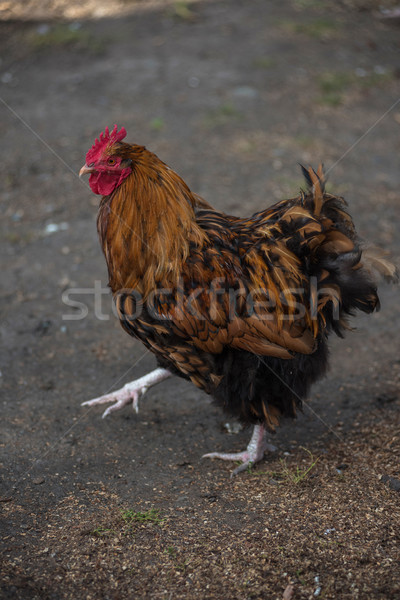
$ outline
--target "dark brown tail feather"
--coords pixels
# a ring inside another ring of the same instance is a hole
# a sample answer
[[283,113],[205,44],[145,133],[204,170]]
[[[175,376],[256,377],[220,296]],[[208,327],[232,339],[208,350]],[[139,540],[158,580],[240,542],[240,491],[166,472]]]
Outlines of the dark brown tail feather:
[[343,335],[343,330],[346,326],[346,315],[352,315],[355,309],[368,313],[379,310],[380,305],[377,290],[377,282],[382,278],[390,282],[396,282],[398,278],[398,272],[396,266],[389,261],[383,251],[373,246],[363,246],[357,236],[351,216],[347,213],[345,201],[341,198],[326,194],[324,190],[324,176],[321,164],[316,172],[310,167],[302,170],[311,193],[308,197],[309,207],[320,221],[329,225],[325,233],[325,238],[314,250],[314,259],[320,270],[328,271],[329,275],[324,280],[324,285],[340,291],[340,319],[333,319],[329,314],[330,306],[324,310],[324,322],[339,335]]

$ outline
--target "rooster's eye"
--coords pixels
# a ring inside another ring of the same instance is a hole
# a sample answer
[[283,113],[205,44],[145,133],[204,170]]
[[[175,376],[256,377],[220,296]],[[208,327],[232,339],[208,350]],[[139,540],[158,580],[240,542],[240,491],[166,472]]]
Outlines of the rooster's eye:
[[109,166],[115,165],[116,161],[114,158],[109,158],[107,161],[108,165],[111,165]]

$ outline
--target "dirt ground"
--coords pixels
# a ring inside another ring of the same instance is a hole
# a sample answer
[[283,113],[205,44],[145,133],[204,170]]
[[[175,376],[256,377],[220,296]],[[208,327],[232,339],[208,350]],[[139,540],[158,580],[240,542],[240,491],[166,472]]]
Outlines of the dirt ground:
[[230,479],[231,464],[200,459],[205,451],[244,449],[250,431],[231,432],[234,428],[204,394],[182,380],[171,380],[152,389],[142,401],[138,416],[128,408],[102,421],[101,410],[81,408],[82,401],[116,388],[154,368],[154,358],[122,331],[113,313],[104,260],[98,244],[95,222],[98,199],[77,176],[88,147],[106,125],[126,126],[129,141],[145,144],[183,176],[190,186],[222,211],[245,215],[296,193],[302,184],[298,163],[325,163],[332,191],[345,195],[361,235],[388,250],[397,261],[400,254],[400,176],[399,21],[385,19],[375,2],[330,3],[316,0],[172,2],[68,2],[51,0],[40,2],[0,2],[0,83],[2,200],[1,239],[2,280],[1,301],[1,556],[0,597],[10,599],[283,599],[384,599],[400,597],[400,410],[400,356],[398,288],[381,286],[382,310],[374,316],[354,320],[357,330],[344,340],[332,339],[330,374],[315,386],[299,420],[284,424],[272,441],[279,449],[252,470]]

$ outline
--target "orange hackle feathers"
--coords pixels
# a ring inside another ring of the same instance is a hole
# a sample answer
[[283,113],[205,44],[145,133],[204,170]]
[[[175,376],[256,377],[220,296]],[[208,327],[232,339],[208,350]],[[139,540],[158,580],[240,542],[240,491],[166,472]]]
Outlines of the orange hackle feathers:
[[[111,199],[107,197],[101,204],[98,219],[98,226],[103,247],[109,265],[110,287],[114,292],[121,289],[136,289],[145,300],[154,289],[167,285],[176,285],[181,265],[187,259],[190,238],[201,246],[204,234],[194,221],[195,208],[199,203],[199,197],[192,194],[182,179],[154,156],[141,147],[135,147],[131,154],[137,166],[123,184],[117,188]],[[131,198],[132,202],[127,202],[125,198]]]

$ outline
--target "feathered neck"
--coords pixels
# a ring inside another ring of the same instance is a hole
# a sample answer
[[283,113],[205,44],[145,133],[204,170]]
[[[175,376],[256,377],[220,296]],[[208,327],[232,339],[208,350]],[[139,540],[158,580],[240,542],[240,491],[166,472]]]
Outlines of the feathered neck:
[[111,195],[102,198],[98,216],[98,228],[100,239],[107,262],[109,274],[109,284],[114,294],[120,289],[136,289],[146,299],[150,292],[157,288],[175,286],[180,276],[182,264],[188,256],[190,243],[200,246],[204,243],[206,235],[195,221],[195,209],[198,199],[179,176],[156,156],[142,147],[124,144],[124,149],[132,161],[132,173]]

